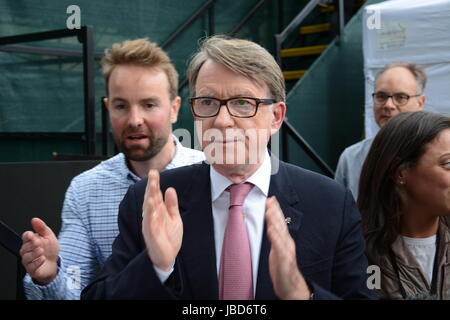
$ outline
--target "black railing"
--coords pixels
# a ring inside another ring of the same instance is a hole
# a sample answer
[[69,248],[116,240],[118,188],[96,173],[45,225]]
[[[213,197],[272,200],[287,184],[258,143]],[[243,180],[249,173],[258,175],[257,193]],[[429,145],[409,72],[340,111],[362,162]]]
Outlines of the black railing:
[[20,236],[9,227],[0,220],[0,246],[4,247],[7,251],[14,255],[17,261],[16,278],[16,300],[24,300],[25,298],[22,281],[25,274],[25,271],[23,267],[21,262],[20,249],[22,245],[22,241]]
[[235,36],[244,26],[252,17],[256,15],[256,14],[259,10],[268,0],[262,0],[258,2],[248,13],[228,34],[230,36]]
[[314,150],[289,122],[286,118],[283,123],[281,132],[282,138],[282,157],[283,161],[288,161],[289,157],[288,136],[292,137],[294,140],[305,152],[324,173],[326,175],[333,178],[335,173],[326,163]]
[[[86,26],[78,30],[76,29],[72,30],[66,29],[12,36],[0,38],[0,51],[70,57],[82,57],[84,68],[84,89],[85,111],[85,119],[86,149],[87,155],[95,155],[96,146],[95,141],[95,115],[94,96],[93,60],[99,60],[103,56],[103,52],[95,52],[93,46],[93,34],[92,27]],[[217,0],[208,0],[185,22],[172,34],[162,43],[161,47],[166,49],[195,22],[208,11],[208,34],[213,35],[215,30],[214,6]],[[13,44],[19,43],[61,38],[71,36],[77,36],[79,41],[83,44],[83,51],[55,48],[26,46]],[[107,117],[107,113],[102,100],[101,104],[102,116],[102,149],[103,155],[109,155],[109,125]],[[245,24],[253,17],[267,0],[260,0],[248,13],[227,35],[233,36],[240,31]],[[180,90],[187,86],[188,81],[185,78],[180,85]]]
[[284,29],[281,33],[275,35],[275,40],[276,60],[281,67],[281,53],[282,45],[284,41],[293,31],[297,29],[304,20],[316,7],[320,2],[320,0],[311,0],[299,13]]
[[[96,144],[95,141],[95,98],[94,75],[95,70],[94,65],[94,59],[93,26],[84,26],[80,29],[64,29],[42,32],[25,34],[21,35],[2,37],[0,39],[0,50],[11,49],[11,47],[6,45],[28,42],[40,41],[52,39],[56,39],[76,36],[79,42],[83,44],[82,52],[84,92],[84,107],[85,123],[86,145],[86,151],[87,155],[95,155]],[[26,47],[27,53],[35,53],[31,47]],[[35,48],[36,52],[44,52],[42,48]],[[18,52],[16,47],[14,52]],[[8,50],[11,52],[14,50]]]
[[4,247],[5,249],[18,258],[20,258],[21,257],[19,252],[21,247],[22,243],[21,237],[5,224],[0,220],[0,245]]
[[[93,29],[89,26],[85,26],[78,30],[65,29],[0,38],[0,51],[76,57],[82,57],[84,68],[84,91],[86,150],[88,155],[95,156],[95,131],[94,78],[94,59],[100,59],[104,53],[94,51],[93,38]],[[287,135],[291,136],[324,172],[329,176],[334,176],[334,172],[329,167],[317,154],[286,119],[283,125],[282,136],[283,160],[288,160],[288,146]],[[217,0],[208,0],[184,23],[162,43],[161,47],[166,49],[195,22],[208,11],[208,32],[210,36],[215,33],[214,6]],[[77,36],[83,46],[82,52],[73,50],[12,45],[18,43]],[[276,35],[276,53],[277,61],[281,64],[280,52],[282,44],[290,32],[299,26],[302,21],[314,8],[321,0],[312,0],[305,7],[283,31]],[[102,150],[104,156],[109,155],[109,122],[106,109],[101,98],[102,114]],[[258,12],[268,0],[260,0],[228,34],[230,36],[235,36]],[[180,85],[180,91],[187,85],[188,81],[186,77]],[[283,17],[279,3],[279,18]]]
[[171,35],[170,35],[168,39],[161,44],[162,49],[167,49],[174,41],[198,19],[203,16],[203,14],[208,10],[209,20],[209,33],[210,35],[214,34],[215,26],[214,21],[214,5],[217,0],[208,0],[185,22]]
[[[196,11],[193,16],[195,19],[191,18],[178,29],[163,44],[162,47],[166,48],[167,45],[172,43],[180,34],[190,26],[208,10],[209,14],[209,35],[215,34],[214,33],[215,28],[213,24],[211,27],[211,22],[214,22],[214,16],[212,12],[214,11],[214,5],[217,0],[211,0],[206,2],[203,6]],[[231,31],[226,34],[229,36],[235,36],[252,17],[254,17],[259,10],[268,0],[260,0],[247,14]],[[186,77],[180,84],[179,89],[180,91],[186,87],[188,83],[188,79]]]
[[[289,122],[286,118],[283,123],[281,135],[282,147],[283,153],[281,158],[285,161],[289,160],[288,136],[292,137],[293,139],[325,174],[333,179],[335,173],[319,155],[314,150]],[[295,30],[297,30],[300,25],[305,19],[316,7],[320,2],[320,0],[311,0],[287,26],[279,33],[275,35],[275,53],[277,62],[281,68],[282,63],[281,58],[281,52],[283,43],[289,35]],[[339,13],[340,27],[340,33],[343,29],[343,21],[342,0],[338,0],[340,9]],[[283,16],[279,15],[280,19]]]
[[[66,57],[79,57],[79,58],[83,57],[82,51],[78,50],[64,49],[58,48],[42,47],[38,47],[22,45],[5,45],[0,47],[0,51],[16,53],[34,54],[51,56]],[[103,52],[94,52],[94,56],[95,60],[100,60],[103,56]]]
[[[279,33],[275,35],[276,59],[279,65],[281,66],[281,52],[283,43],[290,34],[297,29],[300,25],[305,19],[317,6],[320,2],[320,0],[310,0],[310,1],[288,25]],[[342,34],[345,26],[345,21],[344,0],[335,0],[339,11],[338,14],[338,18],[339,24],[337,34]],[[281,20],[282,16],[279,17]]]

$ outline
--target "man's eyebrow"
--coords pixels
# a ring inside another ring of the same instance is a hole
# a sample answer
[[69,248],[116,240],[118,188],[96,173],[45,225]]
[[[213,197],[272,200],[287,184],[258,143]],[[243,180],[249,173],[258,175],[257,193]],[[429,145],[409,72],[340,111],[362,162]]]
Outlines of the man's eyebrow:
[[201,94],[197,92],[196,96],[209,97],[213,97],[217,96],[213,93],[209,91],[203,91]]
[[[255,96],[254,93],[251,93],[246,91],[244,92],[240,92],[234,93],[224,98],[246,97],[253,97]],[[216,96],[218,95],[206,92],[198,95],[197,96],[205,97],[216,98],[218,97]]]
[[139,102],[158,102],[161,100],[157,97],[147,97],[139,100],[141,101]]
[[[141,99],[140,102],[158,102],[161,100],[157,97],[148,97]],[[112,102],[127,102],[127,100],[123,98],[119,97],[114,97],[112,100]]]
[[401,91],[402,92],[396,92],[392,94],[398,94],[409,95],[407,96],[411,95],[405,92]]
[[126,99],[124,99],[120,97],[114,97],[111,102],[126,102]]
[[[395,92],[391,94],[393,95],[398,94],[411,95],[403,91],[399,91],[401,92]],[[384,94],[389,95],[386,91],[379,90],[379,91],[374,92],[376,93],[380,93]]]
[[250,91],[245,90],[243,91],[234,91],[232,95],[232,97],[253,97],[254,95],[254,93]]

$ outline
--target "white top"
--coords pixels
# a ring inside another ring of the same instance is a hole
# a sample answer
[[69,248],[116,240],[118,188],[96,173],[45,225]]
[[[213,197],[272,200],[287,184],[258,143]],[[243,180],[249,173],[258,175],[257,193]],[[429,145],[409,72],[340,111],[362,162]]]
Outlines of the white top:
[[405,243],[408,248],[424,272],[428,279],[429,284],[431,284],[433,273],[433,269],[436,251],[436,235],[426,238],[413,238],[402,236]]
[[[266,150],[266,155],[262,164],[253,175],[248,178],[245,182],[251,182],[254,186],[246,198],[242,208],[245,216],[245,223],[250,244],[252,263],[253,286],[254,294],[256,293],[256,286],[259,262],[259,257],[262,240],[264,225],[265,204],[268,194],[270,182],[271,170],[271,165],[270,156]],[[225,177],[220,174],[211,166],[210,174],[211,182],[211,190],[212,210],[214,225],[214,231],[216,258],[217,273],[219,278],[220,262],[224,235],[229,213],[230,197],[230,193],[224,190],[233,183]]]

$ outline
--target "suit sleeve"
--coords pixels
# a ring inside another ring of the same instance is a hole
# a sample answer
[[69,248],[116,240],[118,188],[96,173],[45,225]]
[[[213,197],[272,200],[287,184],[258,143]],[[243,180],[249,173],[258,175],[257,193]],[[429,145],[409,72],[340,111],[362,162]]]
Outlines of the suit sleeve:
[[[119,234],[113,244],[112,250],[112,254],[108,259],[99,276],[89,285],[82,291],[81,299],[172,299],[176,298],[175,293],[168,286],[161,283],[155,271],[152,263],[143,244],[141,230],[141,220],[142,210],[137,208],[136,193],[136,187],[132,184],[119,207],[119,214],[118,218]],[[176,277],[176,270],[168,280],[169,284],[172,280],[171,278]]]
[[310,284],[314,290],[314,299],[323,299],[327,300],[332,299],[376,299],[377,297],[375,293],[367,288],[367,269],[368,265],[365,253],[365,242],[362,234],[361,221],[361,217],[351,193],[348,189],[345,196],[341,227],[336,249],[333,265],[331,289],[332,293],[313,283]]

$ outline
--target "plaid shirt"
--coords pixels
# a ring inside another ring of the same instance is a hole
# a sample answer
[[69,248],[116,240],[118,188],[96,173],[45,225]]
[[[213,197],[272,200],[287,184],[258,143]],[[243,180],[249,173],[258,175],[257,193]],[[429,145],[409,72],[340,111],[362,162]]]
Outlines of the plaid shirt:
[[[98,269],[102,267],[112,251],[112,244],[119,232],[117,223],[118,207],[130,185],[141,179],[130,171],[126,164],[124,153],[121,153],[82,173],[74,178],[66,192],[62,213],[62,227],[58,238],[60,247],[58,273],[55,279],[49,284],[45,286],[41,286],[34,283],[28,273],[24,279],[24,287],[27,298],[35,300],[46,299],[68,299],[75,300],[80,298],[80,293],[94,278]],[[179,141],[174,137],[176,144],[176,152],[174,157],[164,170],[192,164],[204,160],[204,154],[199,151],[183,147]]]

